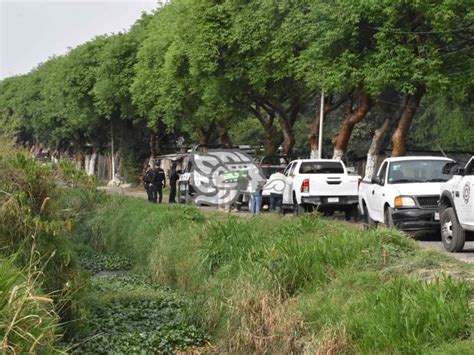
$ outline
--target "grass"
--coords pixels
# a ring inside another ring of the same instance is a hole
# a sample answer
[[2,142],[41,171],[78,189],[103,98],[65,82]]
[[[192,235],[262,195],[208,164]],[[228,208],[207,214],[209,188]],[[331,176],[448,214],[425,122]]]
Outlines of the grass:
[[202,214],[196,209],[184,206],[154,205],[141,200],[124,197],[110,197],[96,209],[96,214],[77,229],[79,239],[107,252],[116,252],[131,259],[138,269],[148,274],[153,281],[185,292],[193,298],[195,314],[222,352],[287,353],[291,352],[330,353],[427,353],[463,351],[472,347],[472,286],[463,279],[472,277],[473,269],[435,252],[420,250],[416,243],[398,232],[390,230],[360,231],[345,224],[312,215],[299,218],[283,218],[266,214],[255,218],[241,218],[211,213]]
[[59,319],[53,307],[53,300],[50,295],[45,295],[40,292],[41,284],[41,272],[35,271],[33,267],[23,270],[16,268],[14,264],[14,257],[0,259],[0,353],[35,352],[45,352],[52,353],[57,351],[55,344],[60,336],[57,326]]

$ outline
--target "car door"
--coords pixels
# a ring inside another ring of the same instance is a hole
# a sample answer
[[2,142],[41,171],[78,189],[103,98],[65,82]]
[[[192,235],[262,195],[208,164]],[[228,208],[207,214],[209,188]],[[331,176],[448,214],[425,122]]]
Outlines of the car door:
[[379,222],[383,222],[384,218],[384,212],[383,210],[385,202],[385,189],[386,179],[388,168],[388,162],[384,162],[379,171],[377,175],[380,180],[380,184],[371,184],[371,196],[370,200],[372,201],[371,211],[372,213],[371,217],[375,220]]
[[286,184],[283,195],[283,203],[286,204],[293,204],[293,193],[292,195],[294,181],[295,177],[295,174],[294,174],[296,167],[298,164],[297,162],[293,162],[285,169],[284,174],[286,177]]
[[454,187],[454,201],[458,217],[461,224],[469,226],[474,228],[474,159],[471,160],[466,167],[464,174],[459,180],[457,184]]

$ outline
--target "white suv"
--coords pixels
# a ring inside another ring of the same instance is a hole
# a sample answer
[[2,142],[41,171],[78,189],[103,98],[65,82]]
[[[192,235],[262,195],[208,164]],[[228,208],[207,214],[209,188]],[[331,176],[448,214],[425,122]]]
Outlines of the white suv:
[[[446,250],[453,252],[461,251],[464,247],[466,231],[474,231],[474,158],[471,158],[464,168],[457,168],[452,179],[450,180],[441,187],[441,195],[439,209],[441,228],[441,233],[443,244]],[[445,167],[446,170],[453,169],[453,165]]]

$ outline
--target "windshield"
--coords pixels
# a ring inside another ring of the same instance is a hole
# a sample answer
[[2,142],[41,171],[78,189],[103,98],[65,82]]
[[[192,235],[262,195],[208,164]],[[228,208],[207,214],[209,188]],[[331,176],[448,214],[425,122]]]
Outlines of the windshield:
[[448,161],[444,160],[408,160],[404,161],[391,162],[389,170],[388,181],[389,184],[401,183],[432,182],[443,182],[448,181],[452,176],[448,174],[443,174],[442,170]]
[[344,170],[342,164],[339,162],[303,162],[300,167],[299,173],[304,174],[343,174]]

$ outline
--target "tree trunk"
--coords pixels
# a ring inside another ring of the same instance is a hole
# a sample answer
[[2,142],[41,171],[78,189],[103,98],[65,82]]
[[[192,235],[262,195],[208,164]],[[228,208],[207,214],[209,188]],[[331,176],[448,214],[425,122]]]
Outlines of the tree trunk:
[[421,99],[425,92],[424,88],[418,88],[414,95],[408,95],[406,98],[404,107],[400,118],[398,122],[398,126],[392,136],[392,146],[393,144],[392,156],[395,157],[402,156],[406,154],[406,143],[407,137],[411,124],[419,106]]
[[277,130],[277,128],[273,125],[271,125],[271,126],[265,129],[264,139],[265,139],[264,145],[265,149],[265,154],[268,155],[273,155],[277,152],[279,147],[283,141],[282,133]]
[[266,109],[262,111],[260,107],[257,104],[256,107],[250,107],[250,110],[253,114],[260,122],[264,130],[264,139],[265,155],[272,155],[276,153],[279,147],[283,140],[281,134],[274,125],[275,113],[273,110]]
[[81,170],[83,166],[83,156],[80,152],[76,152],[74,155],[75,161],[75,166],[76,170]]
[[375,172],[378,158],[382,149],[383,143],[384,140],[390,130],[392,121],[394,121],[387,117],[381,127],[376,130],[367,154],[367,161],[365,169],[365,178],[371,179]]
[[207,128],[208,129],[206,129],[202,127],[198,129],[199,140],[199,144],[202,145],[209,145],[210,140],[215,128],[215,123],[213,122],[211,122]]
[[363,89],[359,89],[358,92],[359,96],[359,100],[358,107],[354,110],[352,107],[352,102],[349,102],[348,110],[341,124],[338,136],[334,140],[334,146],[333,159],[341,160],[347,148],[354,126],[364,118],[369,110],[371,106],[370,98],[368,94]]
[[95,170],[97,158],[97,150],[95,146],[93,146],[92,154],[91,154],[87,170],[87,174],[88,176],[92,176],[95,175]]
[[158,137],[158,133],[155,129],[151,129],[149,135],[149,141],[150,155],[150,159],[155,159],[157,156],[161,155],[161,151],[160,144]]
[[227,148],[232,148],[233,144],[232,140],[229,133],[227,129],[223,124],[219,124],[219,140],[222,145]]
[[282,116],[283,115],[279,115],[282,131],[283,135],[282,150],[283,155],[291,155],[292,151],[293,148],[295,144],[294,133],[291,124],[287,118]]

